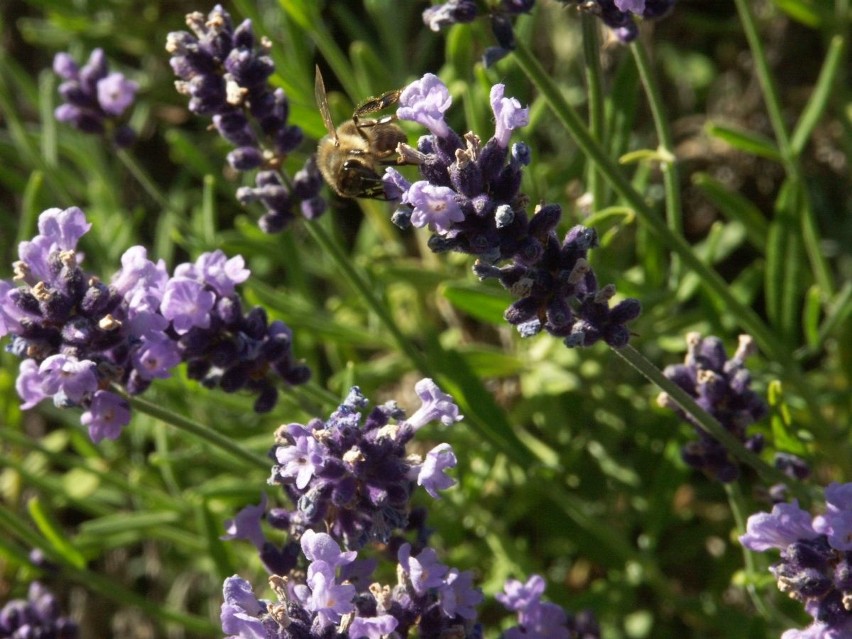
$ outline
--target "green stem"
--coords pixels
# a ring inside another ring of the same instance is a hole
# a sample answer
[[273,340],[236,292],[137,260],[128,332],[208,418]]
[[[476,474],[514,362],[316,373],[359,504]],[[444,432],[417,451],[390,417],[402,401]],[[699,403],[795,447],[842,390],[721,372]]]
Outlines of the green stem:
[[797,176],[799,172],[795,162],[788,132],[785,124],[777,88],[770,71],[767,57],[754,17],[750,4],[747,0],[735,0],[740,19],[752,54],[755,71],[762,89],[768,115],[787,174],[791,176]]
[[[679,167],[675,152],[674,136],[665,110],[664,101],[645,47],[638,40],[629,45],[642,81],[651,111],[661,151],[660,155],[666,159],[661,164],[665,194],[667,224],[672,233],[682,237],[683,230]],[[675,253],[671,258],[670,272],[672,284],[676,284],[680,280],[681,262]]]
[[711,415],[702,409],[691,396],[676,384],[664,376],[662,372],[632,346],[628,345],[620,349],[611,349],[652,383],[658,387],[680,406],[703,430],[723,444],[729,452],[740,462],[752,467],[766,484],[783,483],[795,494],[806,501],[811,501],[802,485],[793,481],[781,471],[769,465],[757,455],[749,450],[733,435],[729,432]]
[[124,149],[117,149],[117,155],[121,161],[147,194],[164,210],[172,210],[173,208],[168,199],[162,195],[156,185],[147,173],[131,154]]
[[651,208],[634,188],[621,170],[594,139],[576,112],[566,101],[553,80],[523,42],[518,39],[514,55],[519,65],[545,98],[556,116],[571,135],[582,152],[597,165],[600,172],[621,197],[631,206],[653,234],[657,237],[695,273],[706,287],[722,300],[731,313],[738,318],[743,328],[751,334],[764,352],[787,368],[794,370],[796,365],[784,346],[751,308],[743,304],[732,294],[723,278],[699,259],[682,236],[671,231],[664,220]]
[[[589,114],[589,129],[592,135],[602,146],[605,142],[605,134],[604,101],[602,83],[602,72],[600,64],[600,52],[598,32],[598,19],[588,13],[582,14],[583,45]],[[605,197],[604,185],[595,163],[587,163],[587,191],[592,194],[593,211],[603,208]]]
[[343,252],[337,244],[326,232],[319,223],[306,223],[304,227],[336,265],[339,271],[361,295],[364,302],[375,314],[391,334],[396,343],[422,374],[434,377],[426,360],[399,328],[388,311],[375,294],[365,275]]
[[[754,554],[741,545],[747,580],[746,590],[756,609],[766,620],[771,618],[770,612],[759,595],[754,585],[757,577],[757,569]],[[731,511],[735,521],[737,538],[746,532],[746,523],[745,514],[748,510],[745,505],[744,499],[739,484],[733,482],[724,485]]]
[[234,440],[200,424],[171,411],[165,409],[159,405],[136,396],[128,396],[127,399],[133,408],[147,414],[188,433],[192,434],[219,449],[254,466],[269,470],[271,463],[267,456],[249,451],[236,444]]

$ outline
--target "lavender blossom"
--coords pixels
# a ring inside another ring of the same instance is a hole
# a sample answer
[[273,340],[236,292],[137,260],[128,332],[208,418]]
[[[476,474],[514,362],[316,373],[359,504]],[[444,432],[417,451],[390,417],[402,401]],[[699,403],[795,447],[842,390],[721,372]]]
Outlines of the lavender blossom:
[[424,404],[408,421],[394,402],[375,407],[363,420],[361,412],[369,404],[356,386],[328,420],[314,419],[305,425],[291,424],[281,427],[276,434],[277,444],[271,453],[276,461],[268,482],[272,485],[281,485],[296,509],[278,514],[272,524],[288,530],[294,539],[304,535],[311,529],[327,530],[348,548],[358,549],[371,540],[387,542],[394,530],[404,528],[408,522],[410,497],[415,486],[420,484],[434,497],[454,483],[445,473],[456,462],[449,444],[438,445],[423,461],[419,456],[407,454],[406,446],[417,430],[432,420],[448,424],[461,420],[457,406],[430,380],[422,380],[415,386]]
[[14,639],[36,637],[49,637],[55,639],[75,639],[79,636],[77,625],[69,618],[62,614],[58,600],[47,588],[38,582],[32,582],[29,587],[26,599],[12,599],[5,603],[0,610],[0,637],[8,637]]
[[109,72],[103,50],[95,49],[90,55],[88,62],[81,69],[68,53],[59,53],[54,57],[53,70],[63,80],[58,89],[64,102],[56,108],[54,114],[57,120],[68,123],[77,129],[86,133],[104,135],[111,139],[116,146],[127,147],[134,141],[136,134],[130,127],[122,122],[122,117],[135,101],[138,84],[118,72]]
[[16,282],[0,281],[0,337],[11,334],[12,340],[6,349],[22,358],[16,388],[26,409],[50,398],[58,408],[83,407],[81,421],[94,441],[117,438],[130,419],[129,402],[118,393],[142,394],[154,379],[169,377],[178,364],[187,363],[190,377],[229,392],[245,389],[256,394],[255,410],[271,410],[277,399],[277,377],[293,385],[307,381],[309,370],[291,359],[291,330],[280,321],[269,322],[261,307],[244,314],[235,287],[249,276],[241,257],[229,259],[220,251],[204,254],[194,263],[178,266],[171,278],[162,262],[152,263],[143,247],[131,247],[122,257],[122,267],[109,286],[80,267],[76,246],[90,226],[80,208],[50,209],[40,214],[37,237],[19,244],[19,260],[13,266]]
[[319,196],[322,181],[314,156],[310,157],[292,179],[282,174],[284,160],[302,143],[303,133],[298,126],[289,124],[289,102],[284,90],[270,87],[269,80],[274,71],[274,63],[267,53],[272,44],[266,38],[256,39],[250,19],[235,27],[229,13],[219,4],[205,17],[200,11],[186,15],[186,22],[191,32],[173,32],[168,35],[166,49],[172,56],[170,63],[177,78],[176,89],[189,97],[189,110],[197,114],[210,117],[214,126],[223,138],[234,146],[227,159],[233,169],[241,172],[259,169],[255,177],[255,187],[241,187],[235,196],[244,205],[258,200],[267,211],[258,223],[265,232],[274,233],[283,230],[299,213],[310,220],[318,216],[325,210],[325,201]]
[[577,5],[580,10],[590,12],[599,17],[604,24],[611,29],[616,38],[625,44],[634,40],[638,34],[637,18],[645,20],[655,20],[663,17],[669,13],[675,4],[675,0],[559,0],[564,3]]
[[[575,225],[560,242],[555,232],[561,216],[561,208],[553,203],[537,207],[532,218],[527,212],[528,199],[520,190],[523,167],[530,163],[530,148],[522,143],[509,144],[512,133],[529,122],[529,112],[517,99],[505,96],[505,87],[499,83],[491,89],[490,100],[495,120],[495,134],[485,143],[472,131],[461,137],[448,126],[443,115],[452,103],[447,89],[436,76],[429,74],[402,90],[398,117],[412,120],[428,128],[432,134],[421,138],[416,149],[402,143],[399,148],[401,162],[418,165],[422,179],[411,184],[396,169],[388,168],[384,177],[386,195],[401,200],[392,220],[400,228],[428,226],[434,234],[428,244],[436,253],[453,250],[477,256],[474,272],[480,279],[495,278],[517,298],[504,316],[525,337],[544,331],[563,339],[568,347],[589,346],[601,340],[616,348],[626,345],[631,334],[625,325],[640,315],[640,302],[628,298],[610,307],[615,290],[611,285],[600,288],[588,260],[588,251],[598,245],[595,230]],[[509,264],[501,267],[496,263],[508,260]]]
[[[750,389],[751,377],[743,362],[754,350],[753,340],[747,335],[741,336],[737,352],[728,360],[722,341],[716,337],[703,338],[697,333],[689,333],[686,338],[688,350],[684,364],[668,366],[663,372],[666,377],[674,382],[695,399],[699,406],[713,416],[722,426],[754,452],[760,452],[763,446],[762,435],[747,436],[747,427],[766,416],[767,407],[764,401]],[[694,427],[698,439],[684,446],[681,453],[685,463],[724,483],[734,481],[739,475],[739,468],[721,443],[703,430],[664,393],[658,399],[660,405],[671,408],[683,419]]]
[[[483,62],[487,68],[510,53],[516,47],[512,23],[512,19],[521,14],[531,12],[536,0],[500,0],[489,4],[488,15],[497,45],[487,48],[483,56]],[[424,24],[436,32],[458,23],[469,23],[481,15],[477,3],[472,0],[449,0],[427,8],[422,15]]]
[[749,517],[746,533],[739,538],[745,547],[758,552],[780,549],[780,561],[769,567],[780,590],[801,603],[814,620],[812,625],[803,630],[791,629],[783,633],[782,639],[841,639],[852,634],[852,612],[848,604],[852,597],[852,557],[849,552],[849,523],[852,519],[852,484],[831,483],[825,490],[826,512],[813,518],[795,504],[776,504],[771,513],[758,513]]
[[496,595],[496,599],[508,609],[518,614],[518,625],[507,630],[502,639],[600,639],[600,630],[593,614],[589,611],[570,617],[563,608],[553,603],[540,601],[546,586],[544,579],[538,575],[533,575],[525,583],[512,579],[506,581],[503,593]]

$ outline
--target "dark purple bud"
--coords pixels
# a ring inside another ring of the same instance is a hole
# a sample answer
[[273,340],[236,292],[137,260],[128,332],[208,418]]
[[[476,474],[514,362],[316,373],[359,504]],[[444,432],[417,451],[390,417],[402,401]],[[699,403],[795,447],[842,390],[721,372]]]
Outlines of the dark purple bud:
[[112,139],[117,148],[126,148],[132,145],[136,139],[136,133],[129,125],[120,125],[115,128],[112,133]]
[[227,160],[231,167],[238,171],[247,171],[257,168],[262,165],[264,160],[262,152],[258,148],[251,146],[239,147],[228,153]]
[[486,48],[483,53],[482,59],[482,63],[485,68],[489,68],[508,55],[512,51],[498,46],[492,46]]
[[637,319],[641,313],[641,304],[638,299],[631,298],[627,298],[612,308],[610,315],[610,322],[621,324]]
[[506,15],[499,13],[493,13],[491,19],[491,28],[499,47],[510,51],[515,48],[515,39],[511,21]]
[[251,20],[246,18],[234,31],[233,34],[233,48],[253,49],[255,45],[255,37],[253,32]]
[[554,204],[547,204],[537,208],[529,222],[529,234],[533,237],[541,239],[545,237],[555,230],[561,218],[562,213],[560,205]]
[[533,297],[525,297],[516,301],[505,311],[504,316],[507,322],[513,325],[517,325],[537,318],[541,308],[541,300]]
[[287,371],[280,371],[276,365],[276,368],[284,380],[291,385],[298,385],[306,383],[311,378],[311,372],[309,366],[302,364],[294,365]]
[[270,384],[264,386],[260,392],[253,406],[254,412],[261,414],[271,411],[275,406],[278,400],[278,392],[276,388]]

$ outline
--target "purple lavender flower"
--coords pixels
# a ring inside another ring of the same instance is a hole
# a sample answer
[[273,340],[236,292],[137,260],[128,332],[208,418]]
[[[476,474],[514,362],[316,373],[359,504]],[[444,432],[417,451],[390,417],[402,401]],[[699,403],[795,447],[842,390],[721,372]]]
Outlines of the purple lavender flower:
[[240,510],[234,518],[226,521],[225,526],[226,534],[219,538],[224,541],[240,539],[248,540],[259,550],[263,549],[266,540],[261,528],[261,521],[264,517],[268,501],[266,493],[262,493],[260,504],[247,506]]
[[430,130],[433,135],[439,138],[445,137],[450,130],[444,119],[444,114],[452,104],[452,99],[447,88],[435,74],[428,73],[420,79],[406,86],[400,95],[397,113],[398,119],[415,121]]
[[740,537],[741,543],[749,549],[760,552],[775,549],[780,550],[780,561],[769,567],[780,590],[803,604],[805,609],[814,619],[813,624],[804,630],[791,629],[782,634],[782,639],[839,639],[852,633],[852,612],[846,604],[852,597],[852,555],[849,551],[849,534],[848,523],[852,517],[852,484],[833,483],[825,489],[826,509],[823,514],[812,518],[795,504],[776,504],[771,513],[758,513],[749,517],[745,534]]
[[281,321],[269,322],[261,307],[244,314],[235,286],[245,280],[249,274],[241,257],[228,259],[221,251],[201,255],[195,263],[177,266],[175,277],[170,277],[163,262],[151,262],[144,247],[132,247],[122,255],[122,267],[109,286],[80,267],[77,243],[90,227],[81,209],[73,207],[64,210],[50,209],[40,215],[37,236],[20,244],[19,259],[13,266],[17,283],[0,281],[0,337],[12,335],[8,349],[22,358],[16,388],[26,410],[49,398],[59,407],[83,407],[82,421],[94,441],[117,437],[130,418],[128,402],[110,389],[117,387],[132,396],[144,392],[154,379],[169,377],[178,363],[188,364],[189,376],[229,392],[244,389],[256,394],[255,410],[270,410],[277,400],[276,377],[294,385],[305,382],[310,374],[306,367],[293,361],[291,353],[292,333]]
[[285,516],[277,517],[278,525],[297,539],[310,529],[327,530],[346,547],[356,549],[371,540],[387,541],[394,530],[404,528],[408,520],[410,496],[418,482],[433,496],[453,483],[444,472],[453,465],[455,459],[449,445],[439,445],[424,461],[406,452],[406,446],[417,430],[430,421],[440,421],[447,425],[461,419],[457,406],[430,380],[422,380],[415,387],[424,405],[408,420],[394,402],[375,407],[363,420],[361,413],[369,404],[356,386],[328,420],[313,419],[307,425],[291,424],[281,427],[276,434],[277,445],[271,454],[276,461],[268,483],[281,485],[296,508]]
[[223,585],[223,602],[221,606],[220,619],[223,631],[228,635],[228,639],[266,639],[268,635],[261,617],[266,615],[269,602],[258,600],[254,594],[251,585],[245,580],[236,575],[226,579]]
[[599,17],[604,24],[611,29],[616,38],[622,42],[627,43],[632,41],[638,36],[638,27],[635,20],[636,17],[646,20],[653,20],[661,18],[668,14],[675,4],[675,0],[593,0],[589,2],[585,0],[560,0],[566,4],[576,4],[580,10],[590,12]]
[[358,617],[353,620],[349,628],[348,633],[349,639],[383,639],[391,634],[395,630],[399,623],[397,619],[389,614],[386,614],[373,617]]
[[498,83],[492,87],[490,94],[490,103],[495,116],[496,128],[494,138],[500,147],[507,148],[512,131],[529,123],[529,109],[521,107],[520,102],[515,98],[504,98],[505,86]]
[[38,582],[32,582],[29,586],[26,599],[13,599],[5,603],[0,611],[0,637],[8,637],[12,639],[36,637],[49,637],[55,639],[75,639],[79,636],[77,626],[71,619],[62,615],[58,599],[44,586]]
[[[768,411],[765,402],[749,388],[751,377],[743,362],[755,349],[753,341],[749,336],[741,335],[737,352],[728,360],[722,341],[716,337],[703,338],[697,333],[688,333],[687,338],[687,353],[684,364],[667,366],[663,374],[692,396],[702,409],[708,412],[724,427],[754,452],[759,452],[763,445],[762,435],[748,437],[746,433],[748,426],[764,417]],[[739,474],[739,468],[722,444],[706,432],[675,404],[664,392],[658,399],[660,405],[671,408],[695,429],[698,439],[684,446],[681,452],[684,461],[691,466],[701,470],[721,482],[735,481]]]
[[115,72],[109,73],[104,54],[101,49],[94,49],[85,67],[79,68],[68,53],[59,53],[54,57],[53,71],[64,80],[59,87],[59,92],[65,102],[55,109],[55,119],[70,124],[79,130],[87,133],[108,135],[118,147],[129,146],[135,138],[135,132],[128,126],[119,120],[135,101],[138,84],[128,79],[121,73]]
[[423,22],[433,31],[437,32],[454,24],[472,22],[477,16],[478,10],[474,0],[448,0],[447,2],[429,7],[423,11]]
[[600,631],[593,615],[589,612],[569,618],[564,609],[553,603],[540,601],[546,586],[544,579],[538,575],[533,575],[525,583],[512,579],[506,581],[503,593],[496,595],[496,599],[509,610],[518,613],[518,625],[506,631],[503,639],[569,639],[580,636],[584,639],[599,639]]
[[[428,226],[434,233],[428,244],[436,253],[453,250],[477,256],[474,271],[480,279],[495,278],[518,299],[505,313],[505,317],[525,338],[544,330],[563,339],[568,347],[589,346],[601,340],[616,348],[626,345],[631,334],[625,325],[640,315],[639,301],[629,298],[609,307],[615,292],[614,286],[599,286],[587,259],[589,250],[597,245],[596,231],[580,226],[573,227],[560,243],[555,231],[562,213],[557,205],[538,206],[531,219],[526,210],[528,199],[520,190],[522,169],[530,162],[530,148],[522,142],[509,146],[512,131],[527,124],[530,115],[517,99],[505,97],[505,87],[499,83],[492,88],[490,99],[496,122],[495,133],[484,145],[473,131],[461,137],[446,124],[443,114],[450,105],[449,92],[435,75],[428,74],[402,91],[399,118],[414,120],[430,129],[432,135],[420,138],[417,149],[400,144],[400,162],[418,165],[423,180],[410,183],[395,170],[388,168],[384,178],[386,194],[402,201],[391,220],[400,228]],[[510,264],[501,268],[495,263],[510,259]]]
[[410,217],[412,225],[417,228],[427,226],[439,235],[446,235],[454,222],[460,222],[464,220],[465,216],[456,200],[456,194],[451,188],[433,185],[425,181],[418,181],[411,185],[403,198],[403,202],[410,204],[413,210]]
[[229,13],[219,4],[205,17],[200,11],[186,15],[186,22],[191,32],[173,32],[168,35],[166,49],[172,56],[170,63],[177,78],[176,89],[189,97],[189,109],[199,115],[209,116],[220,135],[236,148],[228,154],[228,162],[237,172],[259,169],[255,177],[255,187],[241,187],[235,196],[244,205],[258,200],[267,211],[258,223],[263,231],[271,233],[279,232],[295,218],[297,211],[310,220],[318,216],[325,210],[325,203],[319,195],[322,181],[314,156],[309,157],[300,171],[291,179],[282,174],[284,160],[302,143],[303,133],[299,127],[289,124],[289,101],[283,90],[269,86],[269,79],[274,71],[274,63],[267,53],[272,44],[265,38],[257,40],[250,19],[235,27]]

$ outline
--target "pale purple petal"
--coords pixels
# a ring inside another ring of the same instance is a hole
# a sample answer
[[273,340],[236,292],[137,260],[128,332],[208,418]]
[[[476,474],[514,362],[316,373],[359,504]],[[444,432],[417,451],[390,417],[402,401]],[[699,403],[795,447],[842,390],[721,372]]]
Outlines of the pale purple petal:
[[43,376],[39,372],[39,365],[34,359],[24,359],[19,366],[19,373],[16,382],[16,389],[19,396],[24,402],[20,408],[24,410],[30,409],[49,396],[44,391],[42,387]]
[[170,320],[175,331],[182,335],[194,327],[207,328],[210,324],[210,312],[215,303],[215,295],[198,282],[187,278],[174,277],[166,285],[160,309],[163,316]]
[[776,504],[770,513],[761,512],[750,516],[747,522],[747,532],[739,538],[744,547],[760,552],[771,548],[784,549],[790,544],[802,539],[815,539],[818,535],[811,523],[811,515],[798,507],[798,502],[794,500],[791,504],[784,503]]
[[382,179],[386,196],[392,200],[397,200],[402,198],[404,193],[410,188],[411,184],[405,177],[392,167],[387,167]]
[[348,635],[350,639],[382,639],[387,636],[395,630],[399,622],[394,616],[387,614],[374,617],[356,617],[352,622],[348,631]]
[[308,609],[317,614],[322,628],[330,624],[339,622],[342,615],[354,611],[355,607],[352,602],[357,593],[354,586],[350,584],[338,585],[325,571],[317,571],[309,579],[309,586],[311,590],[311,595],[307,605]]
[[105,113],[112,116],[119,116],[133,103],[138,87],[138,83],[128,80],[122,73],[114,72],[97,81],[97,96],[99,104]]
[[436,588],[442,585],[449,569],[438,561],[437,552],[433,549],[428,547],[415,557],[410,556],[411,546],[406,543],[401,546],[398,552],[398,558],[400,565],[408,574],[416,593],[421,595],[431,588]]
[[513,129],[525,126],[529,123],[529,108],[523,108],[517,98],[504,98],[505,85],[497,84],[492,87],[490,94],[490,102],[495,118],[495,133],[494,137],[501,147],[506,148]]
[[62,250],[74,250],[79,240],[91,227],[91,223],[87,222],[85,215],[80,208],[73,206],[63,210],[56,208],[52,208],[45,211],[39,216],[38,227],[40,234],[51,239],[55,248]]
[[645,6],[645,0],[614,0],[614,4],[620,11],[634,13],[632,14],[640,15],[644,12]]
[[246,281],[250,275],[250,270],[245,267],[245,260],[240,254],[229,259],[221,249],[203,254],[193,263],[185,263],[177,266],[174,271],[175,277],[187,277],[212,286],[220,296],[227,297],[233,295],[236,285]]
[[406,421],[415,431],[433,421],[440,421],[443,425],[448,426],[463,419],[463,415],[459,414],[459,409],[450,395],[445,393],[429,378],[423,378],[415,384],[415,391],[423,404]]
[[45,359],[39,367],[39,373],[42,377],[42,390],[48,395],[62,394],[74,403],[79,403],[85,396],[94,392],[98,386],[98,380],[96,374],[96,363],[90,360],[80,360],[60,354],[56,354]]
[[267,639],[267,634],[259,618],[266,608],[254,595],[250,584],[239,576],[235,575],[226,579],[223,585],[223,596],[224,600],[221,607],[220,620],[223,632],[228,635],[228,639]]
[[132,360],[134,368],[143,379],[150,380],[157,378],[163,379],[171,376],[171,371],[181,363],[181,356],[176,343],[164,334],[151,331],[142,338],[138,347],[132,352]]
[[397,114],[400,119],[414,121],[426,127],[436,136],[440,138],[445,137],[450,130],[444,119],[444,114],[452,104],[452,99],[447,88],[439,78],[433,74],[428,73],[420,79],[405,87],[400,96]]
[[844,551],[852,550],[852,483],[841,484],[833,481],[825,490],[826,512],[814,518],[813,527],[817,532],[827,535],[829,545],[837,550]]
[[125,399],[109,391],[98,390],[94,395],[89,409],[81,415],[81,423],[88,427],[89,435],[93,442],[97,443],[105,438],[113,440],[118,438],[122,431],[123,427],[129,423],[131,414],[129,405]]
[[260,551],[266,542],[261,526],[261,521],[265,515],[267,503],[267,493],[262,493],[261,500],[258,505],[250,505],[241,509],[233,519],[225,520],[226,535],[219,536],[221,540],[227,541],[240,539],[249,541]]
[[417,478],[417,483],[422,486],[433,498],[440,499],[438,491],[446,489],[452,486],[457,482],[446,474],[446,469],[456,467],[457,461],[450,444],[444,443],[438,445],[428,452],[424,461],[420,468]]
[[418,229],[428,225],[430,229],[441,235],[445,234],[451,229],[452,223],[464,221],[465,217],[457,200],[457,194],[451,188],[432,184],[424,180],[414,182],[403,196],[403,202],[410,204],[414,209],[411,215],[411,224]]
[[483,596],[481,592],[473,586],[473,574],[468,571],[460,572],[455,569],[451,569],[446,578],[445,583],[440,589],[440,607],[446,616],[451,618],[457,615],[465,619],[474,620],[477,616],[476,606],[482,602]]
[[55,55],[53,63],[53,71],[63,79],[66,80],[73,80],[77,78],[79,73],[79,68],[75,61],[68,53],[60,52]]
[[357,551],[351,551],[341,552],[340,548],[336,541],[329,535],[325,533],[319,533],[309,528],[302,536],[300,543],[304,554],[311,561],[323,561],[333,568],[351,563],[357,556]]

